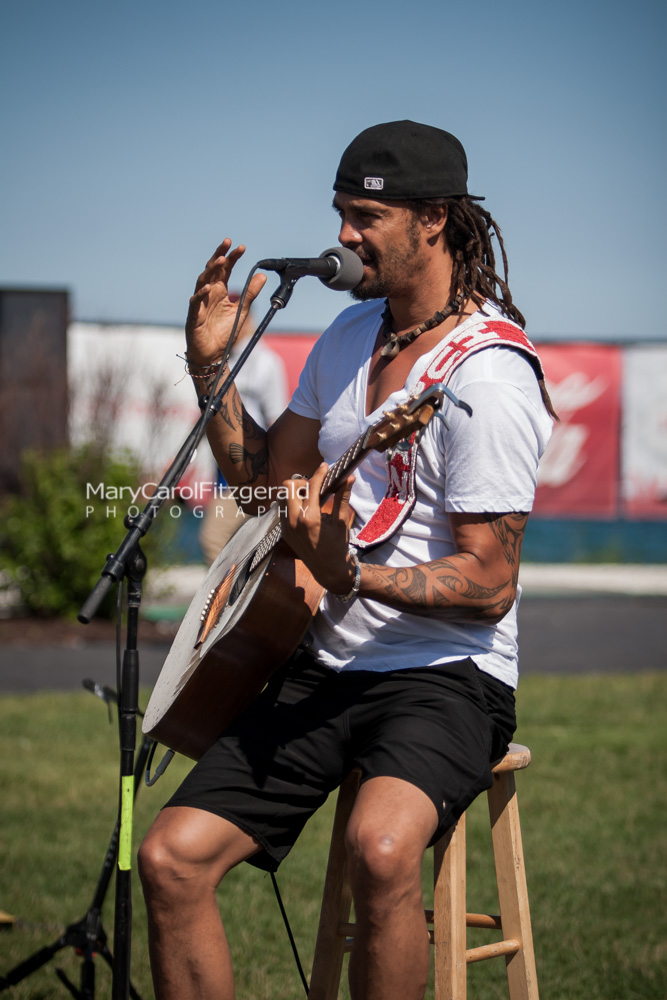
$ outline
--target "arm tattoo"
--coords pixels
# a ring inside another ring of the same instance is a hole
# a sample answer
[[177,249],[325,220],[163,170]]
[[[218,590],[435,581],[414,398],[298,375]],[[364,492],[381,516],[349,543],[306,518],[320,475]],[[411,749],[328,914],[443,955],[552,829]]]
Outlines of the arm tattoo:
[[521,546],[528,517],[527,513],[512,513],[504,515],[487,515],[487,521],[492,532],[501,545],[504,556],[511,573],[513,587],[517,584]]
[[479,564],[474,554],[463,552],[422,565],[394,569],[366,564],[372,572],[377,596],[384,595],[387,603],[415,614],[438,617],[453,621],[486,620],[498,621],[512,608],[515,598],[522,538],[528,515],[522,512],[503,515],[483,515],[501,551],[500,565],[507,564],[507,574],[498,582],[500,570],[496,570],[493,586],[487,586],[474,571]]
[[426,595],[427,591],[426,580],[426,575],[419,567],[398,569],[388,575],[384,589],[389,596],[397,590],[407,602],[423,606],[426,604]]
[[243,424],[243,411],[239,396],[234,390],[224,399],[219,410],[219,414],[223,421],[229,426],[231,430],[240,430]]
[[266,447],[256,452],[250,452],[242,445],[238,443],[232,443],[229,447],[228,453],[230,459],[233,464],[245,466],[246,478],[245,482],[249,484],[255,483],[259,477],[266,474],[269,468],[268,461],[268,453]]
[[[426,569],[422,566],[403,568],[388,573],[383,578],[383,589],[388,597],[399,600],[402,605],[412,605],[409,610],[415,614],[436,612],[441,617],[466,619],[497,616],[501,611],[504,615],[512,603],[497,599],[505,589],[506,582],[491,588],[483,586],[462,573],[446,558],[434,562]],[[461,599],[472,602],[468,607],[459,603]]]
[[[227,454],[231,464],[243,466],[246,474],[245,483],[252,484],[268,472],[269,467],[266,443],[266,433],[245,410],[240,395],[233,385],[226,396],[222,401],[218,415],[237,439],[230,442],[227,447]],[[255,452],[250,450],[244,445],[251,442],[259,442],[260,446]]]

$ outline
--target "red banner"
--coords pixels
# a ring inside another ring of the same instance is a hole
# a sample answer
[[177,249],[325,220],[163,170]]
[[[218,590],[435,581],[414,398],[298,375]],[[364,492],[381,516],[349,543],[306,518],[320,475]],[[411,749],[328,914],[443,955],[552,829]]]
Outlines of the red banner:
[[309,353],[317,339],[317,335],[290,333],[268,333],[264,340],[265,345],[275,351],[283,360],[287,375],[289,396],[292,396],[297,386],[299,377]]
[[560,421],[554,428],[551,440],[540,465],[534,513],[549,516],[615,517],[618,512],[621,361],[621,348],[611,345],[581,344],[539,345],[538,350],[545,369],[549,391]]

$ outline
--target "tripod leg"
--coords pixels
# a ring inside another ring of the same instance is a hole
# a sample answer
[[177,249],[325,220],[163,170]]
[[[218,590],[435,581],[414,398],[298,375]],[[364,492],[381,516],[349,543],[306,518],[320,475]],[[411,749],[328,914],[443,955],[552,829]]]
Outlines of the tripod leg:
[[81,992],[77,989],[61,968],[57,967],[55,971],[57,976],[60,981],[66,988],[74,999],[75,1000],[83,1000]]
[[[68,946],[84,953],[84,967],[81,974],[82,991],[88,990],[88,996],[84,991],[85,1000],[94,1000],[94,967],[90,970],[95,952],[103,956],[111,967],[114,961],[106,944],[106,935],[101,922],[101,910],[114,870],[118,848],[119,826],[116,822],[107,851],[91,905],[85,917],[77,923],[70,925],[57,941],[50,945],[43,947],[0,977],[0,992],[16,985],[49,962],[59,951]],[[149,738],[145,738],[137,754],[134,772],[134,792],[135,798],[140,786],[152,742]],[[57,975],[75,997],[80,995],[61,970],[57,970]],[[130,984],[130,994],[134,1000],[142,999]]]
[[17,984],[50,961],[56,953],[67,945],[66,933],[51,945],[43,947],[27,959],[17,965],[4,976],[0,977],[0,992]]

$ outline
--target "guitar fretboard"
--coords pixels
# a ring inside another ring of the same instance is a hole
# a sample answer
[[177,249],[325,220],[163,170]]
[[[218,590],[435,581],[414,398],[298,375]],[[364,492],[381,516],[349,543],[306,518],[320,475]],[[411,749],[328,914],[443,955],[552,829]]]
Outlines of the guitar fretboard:
[[[338,483],[350,469],[354,467],[364,449],[364,444],[369,431],[365,431],[359,437],[337,461],[329,468],[322,485],[320,497],[324,498]],[[255,550],[249,568],[249,573],[253,572],[257,567],[272,551],[282,538],[282,526],[279,522],[265,535]]]
[[250,573],[268,556],[282,538],[282,526],[279,521],[263,538],[255,550],[249,569]]
[[323,482],[320,496],[323,497],[331,490],[332,486],[357,464],[359,457],[364,449],[365,442],[368,435],[368,431],[364,431],[340,458],[329,469]]

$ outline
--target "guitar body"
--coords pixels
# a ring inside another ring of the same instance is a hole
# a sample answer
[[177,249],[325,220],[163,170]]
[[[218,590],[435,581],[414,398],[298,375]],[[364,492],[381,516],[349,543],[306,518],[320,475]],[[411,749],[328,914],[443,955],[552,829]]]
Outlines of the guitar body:
[[[215,561],[189,607],[154,688],[143,721],[143,732],[171,749],[198,760],[232,721],[257,697],[271,676],[297,648],[320,604],[325,591],[282,540],[278,506],[261,516],[247,519],[235,533]],[[443,391],[458,405],[463,405],[442,385],[431,386],[419,397],[397,407],[364,432],[328,471],[319,496],[324,512],[331,511],[333,495],[370,449],[384,451],[411,436],[416,440],[442,402]]]
[[[276,507],[260,517],[245,520],[212,565],[185,616],[152,693],[143,719],[143,732],[173,750],[198,760],[227,726],[257,697],[273,673],[287,660],[299,644],[319,606],[324,590],[286,544],[280,541],[246,578],[245,569],[264,539],[275,527],[279,519]],[[213,620],[202,642],[198,643],[210,596],[221,599],[222,609],[213,610]],[[239,595],[234,599],[232,579],[244,581]]]

